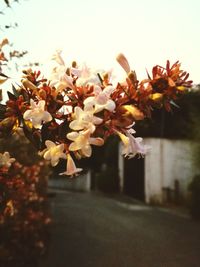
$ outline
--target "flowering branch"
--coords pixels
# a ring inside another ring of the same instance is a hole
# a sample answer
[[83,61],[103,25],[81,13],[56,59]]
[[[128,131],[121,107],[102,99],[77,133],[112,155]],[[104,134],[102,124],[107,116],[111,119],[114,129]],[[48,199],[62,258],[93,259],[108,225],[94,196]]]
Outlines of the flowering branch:
[[181,63],[177,62],[172,65],[167,61],[166,67],[157,66],[153,67],[151,75],[147,72],[147,78],[139,82],[135,72],[131,70],[129,63],[125,56],[121,54],[116,58],[126,73],[126,80],[123,82],[118,82],[116,86],[111,83],[111,74],[105,72],[99,73],[93,71],[86,66],[79,67],[76,62],[73,62],[71,67],[67,67],[59,52],[53,56],[58,65],[53,69],[51,77],[48,80],[40,77],[40,72],[34,72],[31,70],[24,71],[22,83],[18,88],[13,88],[13,94],[9,93],[9,99],[6,104],[0,106],[0,135],[3,136],[13,133],[18,127],[22,128],[26,136],[37,148],[45,159],[50,161],[52,166],[56,166],[61,158],[67,159],[67,170],[61,174],[70,175],[74,175],[82,170],[75,166],[74,159],[80,159],[84,157],[90,157],[92,154],[92,145],[102,146],[108,137],[112,135],[118,135],[124,145],[123,154],[128,157],[133,157],[137,154],[144,155],[149,148],[142,143],[142,138],[132,136],[136,132],[131,128],[138,120],[142,120],[151,116],[151,111],[155,108],[164,108],[169,112],[171,109],[172,101],[176,100],[183,93],[192,86],[192,81],[188,81],[189,74],[179,68]]

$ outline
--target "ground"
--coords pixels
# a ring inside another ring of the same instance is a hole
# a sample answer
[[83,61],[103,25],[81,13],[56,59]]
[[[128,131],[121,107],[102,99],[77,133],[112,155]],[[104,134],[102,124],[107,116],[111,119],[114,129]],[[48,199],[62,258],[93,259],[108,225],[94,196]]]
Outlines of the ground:
[[192,220],[187,214],[179,213],[165,209],[150,207],[130,199],[122,197],[110,197],[95,193],[76,193],[64,191],[55,191],[50,199],[50,203],[53,219],[53,223],[51,229],[51,239],[48,253],[40,264],[40,267],[143,267],[200,267],[200,223]]

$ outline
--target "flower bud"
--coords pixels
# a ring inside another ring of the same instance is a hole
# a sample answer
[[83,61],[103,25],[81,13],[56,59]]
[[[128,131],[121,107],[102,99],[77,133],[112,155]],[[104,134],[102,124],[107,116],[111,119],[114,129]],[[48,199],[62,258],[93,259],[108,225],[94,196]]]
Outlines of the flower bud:
[[77,67],[77,65],[76,61],[73,61],[72,63],[72,67],[75,68]]
[[26,89],[30,89],[34,91],[37,90],[37,87],[31,82],[27,79],[22,79],[22,83],[23,85]]
[[133,105],[123,105],[122,108],[123,109],[127,112],[124,114],[125,116],[132,115],[135,120],[143,120],[144,118],[144,113],[138,109],[138,108]]
[[46,91],[44,89],[40,89],[39,92],[39,97],[40,95],[41,99],[46,100],[46,95],[47,97]]
[[130,79],[133,84],[135,84],[137,81],[137,77],[135,71],[130,71],[128,74],[128,78]]
[[163,96],[163,94],[159,93],[156,93],[152,94],[148,97],[155,102],[160,102],[162,100]]
[[126,58],[121,52],[116,58],[117,61],[125,71],[127,74],[130,72],[130,66],[127,59]]

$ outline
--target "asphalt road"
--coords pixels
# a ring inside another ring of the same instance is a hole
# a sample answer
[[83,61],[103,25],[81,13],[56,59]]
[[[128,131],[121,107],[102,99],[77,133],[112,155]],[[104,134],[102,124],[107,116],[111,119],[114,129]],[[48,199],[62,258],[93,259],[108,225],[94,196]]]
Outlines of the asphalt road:
[[149,207],[133,201],[123,201],[123,199],[115,199],[104,197],[102,195],[91,193],[77,193],[56,191],[56,196],[50,199],[51,203],[51,209],[54,222],[51,228],[51,239],[48,254],[41,263],[39,267],[200,267],[200,223],[193,221],[189,217],[171,212],[161,209]]

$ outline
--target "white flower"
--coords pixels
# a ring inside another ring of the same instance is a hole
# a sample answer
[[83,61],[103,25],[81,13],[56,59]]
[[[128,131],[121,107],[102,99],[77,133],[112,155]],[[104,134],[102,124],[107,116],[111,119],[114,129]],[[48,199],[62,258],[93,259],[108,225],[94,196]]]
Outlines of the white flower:
[[79,107],[75,107],[74,111],[75,119],[69,125],[70,128],[74,130],[77,130],[90,129],[90,130],[92,134],[95,130],[95,125],[101,124],[103,120],[102,119],[95,116],[93,114],[94,111],[93,108],[88,106],[89,107],[85,107],[84,110]]
[[55,54],[53,54],[52,59],[53,60],[55,60],[59,65],[63,65],[64,67],[65,63],[62,57],[61,56],[62,50],[56,50]]
[[83,155],[87,157],[90,157],[92,153],[91,143],[93,145],[95,145],[100,146],[104,144],[104,140],[102,138],[98,138],[90,137],[91,132],[90,131],[89,129],[85,131],[75,132],[68,133],[67,136],[68,139],[74,141],[70,144],[69,149],[71,151],[75,151],[80,150]]
[[3,153],[4,154],[0,153],[0,167],[5,167],[9,168],[11,165],[15,160],[15,158],[11,158],[9,152],[5,152]]
[[133,133],[132,129],[131,129],[126,132],[126,135],[122,133],[117,131],[117,133],[121,139],[123,144],[123,148],[122,153],[125,157],[132,158],[137,154],[139,154],[142,156],[143,156],[149,151],[150,147],[150,146],[145,145],[141,142],[144,140],[140,137],[135,137],[130,133]]
[[78,69],[79,68],[71,68],[71,73],[79,78],[76,80],[76,84],[78,87],[90,85],[101,85],[101,82],[97,74],[98,73],[94,71],[92,72],[90,68],[89,68],[85,65],[83,65],[82,68]]
[[114,101],[111,98],[110,100],[110,96],[115,89],[113,86],[109,86],[105,87],[102,91],[101,87],[97,86],[95,86],[94,89],[94,94],[96,95],[87,98],[85,99],[84,104],[86,106],[94,106],[94,113],[97,113],[105,109],[111,112],[115,109],[116,105]]
[[70,154],[67,154],[67,167],[65,172],[58,174],[60,175],[64,175],[71,176],[75,175],[83,170],[81,169],[83,168],[77,168]]
[[61,92],[68,87],[72,89],[74,88],[73,82],[73,78],[72,77],[67,75],[66,72],[66,68],[62,66],[60,67],[54,68],[50,78],[50,84],[51,86],[56,88],[56,93]]
[[53,142],[49,140],[47,140],[46,139],[45,144],[47,148],[39,154],[43,154],[44,159],[51,161],[51,165],[54,166],[56,166],[58,163],[60,158],[66,159],[66,154],[62,151],[64,151],[64,144],[61,144],[57,145]]
[[66,74],[67,66],[66,68],[65,63],[61,56],[61,51],[57,51],[55,55],[54,53],[52,60],[53,58],[59,65],[54,68],[49,79],[51,81],[50,84],[50,85],[55,87],[56,89],[56,93],[61,92],[68,87],[72,89],[74,88],[73,82],[73,78],[70,76]]
[[34,102],[35,101],[31,99],[30,102],[30,109],[26,111],[25,112],[23,116],[24,119],[27,120],[31,120],[32,123],[35,128],[40,128],[41,125],[43,121],[46,122],[48,122],[52,120],[52,118],[51,114],[47,111],[44,110],[45,106],[45,102],[44,100],[40,100],[38,103],[38,104]]

